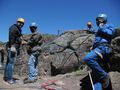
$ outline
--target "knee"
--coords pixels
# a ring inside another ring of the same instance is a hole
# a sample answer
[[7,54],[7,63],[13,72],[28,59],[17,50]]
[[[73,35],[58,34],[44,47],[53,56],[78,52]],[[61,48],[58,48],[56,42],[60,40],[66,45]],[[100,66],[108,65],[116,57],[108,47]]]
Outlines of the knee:
[[90,52],[85,56],[83,60],[84,60],[84,62],[88,63],[93,61],[97,59],[97,54],[93,51]]

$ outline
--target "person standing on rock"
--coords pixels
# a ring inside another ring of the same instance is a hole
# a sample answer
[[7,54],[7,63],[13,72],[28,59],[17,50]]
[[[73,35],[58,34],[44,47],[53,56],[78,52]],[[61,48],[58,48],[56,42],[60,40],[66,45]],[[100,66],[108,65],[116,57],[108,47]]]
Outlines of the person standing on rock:
[[7,44],[7,54],[8,52],[7,56],[7,60],[4,73],[4,79],[7,83],[11,84],[15,84],[16,82],[13,78],[13,70],[16,59],[16,56],[19,55],[19,50],[20,46],[22,43],[22,37],[21,39],[22,35],[22,29],[21,28],[23,27],[24,23],[24,19],[22,18],[18,18],[17,21],[17,23],[12,25],[9,29],[9,40]]
[[101,84],[103,89],[105,88],[109,88],[108,87],[110,83],[110,78],[108,74],[108,70],[107,72],[106,67],[102,67],[103,64],[106,65],[108,64],[110,55],[111,48],[110,47],[111,40],[112,40],[115,34],[115,30],[113,26],[113,25],[106,24],[107,22],[107,15],[105,14],[99,14],[96,19],[96,23],[98,27],[98,29],[96,33],[95,40],[95,42],[94,42],[92,50],[85,56],[83,60],[85,61],[87,65],[91,68],[93,73],[94,73],[94,75],[98,80]]
[[94,28],[93,30],[92,22],[88,22],[87,25],[87,29],[88,33],[95,33]]
[[29,41],[25,43],[28,44],[30,48],[28,50],[28,54],[30,55],[28,63],[28,78],[24,79],[24,84],[28,83],[32,83],[37,81],[38,71],[38,56],[39,56],[41,51],[41,47],[40,47],[42,44],[43,39],[42,41],[42,36],[39,32],[38,34],[37,27],[36,23],[33,22],[30,26],[30,28],[29,26],[31,33],[32,31],[32,34],[30,38],[30,40],[27,40]]

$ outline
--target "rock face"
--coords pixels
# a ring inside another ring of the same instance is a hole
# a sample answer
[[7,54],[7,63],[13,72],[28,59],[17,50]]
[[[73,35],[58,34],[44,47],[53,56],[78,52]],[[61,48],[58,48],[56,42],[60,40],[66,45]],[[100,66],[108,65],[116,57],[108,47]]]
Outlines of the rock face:
[[120,73],[120,36],[116,36],[118,37],[114,38],[111,44],[112,47],[112,51],[110,61],[111,71],[119,71]]
[[[65,32],[62,34],[57,38],[51,42],[46,44],[46,42],[42,47],[42,52],[40,58],[39,56],[40,64],[40,69],[43,69],[39,71],[44,71],[40,73],[42,74],[44,72],[48,75],[55,75],[57,74],[69,72],[76,69],[81,65],[80,60],[82,60],[84,56],[88,51],[89,53],[89,49],[92,45],[94,40],[94,34],[91,34],[86,31],[79,30],[77,31],[69,31]],[[120,41],[119,32],[117,32],[116,37],[113,39],[111,44],[112,48],[112,52],[110,56],[110,66],[111,71],[120,71],[120,65],[119,67],[120,61],[120,54],[119,56],[120,48]]]
[[[51,36],[47,35],[48,36],[43,38],[46,40],[47,38],[47,42],[43,42],[45,43],[41,46],[42,50],[41,55],[39,57],[39,67],[40,75],[53,75],[62,74],[68,72],[70,72],[76,69],[81,65],[82,66],[81,62],[80,61],[83,57],[89,50],[89,49],[92,45],[92,43],[94,39],[94,35],[92,34],[87,33],[86,31],[78,30],[76,31],[68,31],[63,33],[59,36],[57,37],[52,37]],[[27,54],[26,45],[22,45],[24,46],[21,46],[20,51],[21,54],[17,57],[17,59],[15,67],[15,73],[20,75],[25,74],[27,73],[28,69],[27,63],[29,58],[29,55]],[[30,37],[30,35],[26,36],[24,36],[27,41]],[[51,40],[50,38],[48,37],[51,37]],[[6,57],[7,53],[5,56]],[[5,60],[4,62],[6,62]],[[54,38],[54,41],[53,39]]]
[[[47,75],[57,75],[57,74],[69,72],[78,68],[79,65],[80,67],[80,60],[78,59],[82,59],[84,55],[85,55],[87,51],[88,52],[90,47],[92,46],[92,41],[94,40],[94,36],[93,34],[89,34],[85,31],[79,31],[81,30],[76,31],[68,31],[60,35],[58,38],[47,44],[44,44],[42,47],[42,52],[40,58],[39,56],[40,64],[40,69],[43,69],[39,71],[42,71],[46,72]],[[42,72],[40,73],[43,74]]]

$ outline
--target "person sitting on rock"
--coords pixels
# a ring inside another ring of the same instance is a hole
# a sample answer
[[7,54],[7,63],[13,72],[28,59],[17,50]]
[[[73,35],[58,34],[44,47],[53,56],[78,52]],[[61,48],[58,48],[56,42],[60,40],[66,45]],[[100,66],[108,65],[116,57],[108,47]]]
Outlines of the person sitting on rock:
[[98,15],[96,19],[96,23],[98,27],[98,31],[96,32],[95,41],[93,45],[93,47],[91,51],[85,56],[83,60],[84,60],[87,65],[92,69],[92,72],[94,72],[97,78],[100,82],[101,83],[103,88],[107,88],[109,86],[110,78],[107,71],[99,64],[102,63],[107,63],[109,60],[111,48],[110,47],[111,40],[112,40],[115,34],[115,30],[113,26],[111,25],[106,24],[107,22],[107,15],[105,14],[102,14]]

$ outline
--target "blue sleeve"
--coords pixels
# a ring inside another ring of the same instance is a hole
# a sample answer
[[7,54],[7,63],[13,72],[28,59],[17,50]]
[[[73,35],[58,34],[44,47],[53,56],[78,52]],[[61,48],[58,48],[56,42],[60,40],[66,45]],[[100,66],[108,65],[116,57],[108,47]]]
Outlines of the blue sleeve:
[[114,27],[112,25],[109,25],[105,26],[103,28],[99,28],[97,33],[101,36],[101,35],[107,38],[113,38],[115,34],[115,32],[116,32]]

